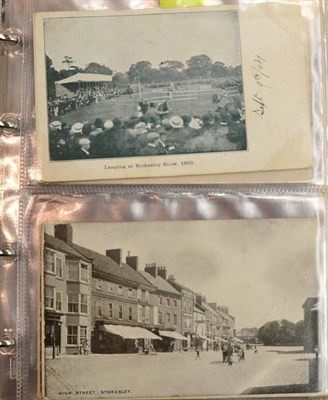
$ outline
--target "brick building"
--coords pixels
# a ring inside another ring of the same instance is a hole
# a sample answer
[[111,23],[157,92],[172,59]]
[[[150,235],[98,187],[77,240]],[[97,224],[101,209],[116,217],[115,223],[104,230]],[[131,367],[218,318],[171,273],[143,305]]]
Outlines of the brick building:
[[194,299],[195,295],[193,291],[180,283],[176,281],[174,275],[170,275],[167,281],[178,291],[182,294],[181,303],[181,315],[182,335],[186,337],[187,339],[188,346],[190,346],[195,336],[194,317],[194,303],[195,303]]
[[319,321],[318,317],[319,309],[318,305],[319,301],[319,297],[311,297],[307,298],[303,305],[304,315],[304,351],[309,352],[314,352],[316,347],[318,347],[319,343],[318,333],[319,329]]
[[67,229],[62,224],[55,227],[55,237],[45,234],[44,239],[44,331],[46,354],[47,356],[59,354],[79,354],[81,344],[86,340],[90,343],[92,327],[91,318],[91,274],[92,268],[90,260],[77,251],[72,246],[72,228],[68,226]]
[[159,267],[154,263],[152,264],[147,264],[144,270],[139,273],[156,288],[155,293],[157,297],[158,313],[158,319],[159,327],[157,333],[163,338],[163,342],[156,344],[158,345],[157,350],[169,351],[173,349],[179,349],[187,344],[182,342],[187,342],[187,338],[182,336],[182,331],[181,304],[182,294],[167,282],[167,272],[165,267]]

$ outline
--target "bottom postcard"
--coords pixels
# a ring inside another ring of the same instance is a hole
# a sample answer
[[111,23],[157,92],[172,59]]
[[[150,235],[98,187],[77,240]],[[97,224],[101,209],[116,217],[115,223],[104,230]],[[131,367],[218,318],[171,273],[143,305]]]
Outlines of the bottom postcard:
[[320,384],[323,336],[320,331],[322,310],[319,295],[320,269],[317,265],[316,248],[317,221],[311,218],[297,219],[277,218],[240,220],[58,224],[44,226],[44,254],[42,317],[42,355],[44,367],[43,381],[47,399],[150,398],[166,398],[308,394],[321,392]]

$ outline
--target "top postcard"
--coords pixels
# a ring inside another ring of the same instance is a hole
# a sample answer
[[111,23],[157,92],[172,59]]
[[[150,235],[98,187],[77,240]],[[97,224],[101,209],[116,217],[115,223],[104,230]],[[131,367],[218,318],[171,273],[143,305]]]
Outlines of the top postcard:
[[299,4],[253,4],[242,10],[228,6],[171,10],[149,10],[122,12],[61,12],[36,14],[34,22],[36,100],[38,142],[38,157],[42,181],[79,181],[155,177],[168,177],[307,169],[312,168],[311,129],[310,60],[306,29]]

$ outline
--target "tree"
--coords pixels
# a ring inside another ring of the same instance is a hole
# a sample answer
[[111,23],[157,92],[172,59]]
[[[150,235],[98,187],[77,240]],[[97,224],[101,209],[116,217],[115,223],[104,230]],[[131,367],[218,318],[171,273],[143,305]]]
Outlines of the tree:
[[146,83],[149,79],[149,73],[151,73],[152,69],[152,64],[148,61],[140,61],[135,64],[132,64],[129,69],[128,74],[129,77],[131,82],[136,82],[140,81],[142,83]]
[[296,324],[284,319],[280,321],[271,321],[262,326],[259,330],[258,338],[263,341],[264,345],[302,345],[303,341],[303,321],[300,321]]
[[274,345],[276,342],[276,337],[278,333],[279,329],[279,322],[277,321],[272,321],[270,322],[269,322],[264,325],[259,329],[258,338],[260,340],[265,344],[263,345]]
[[129,85],[129,77],[127,73],[116,72],[113,76],[112,82],[115,87],[124,87],[128,85]]
[[56,95],[55,82],[59,79],[59,75],[58,73],[53,66],[53,62],[51,58],[47,55],[46,56],[46,64],[47,84],[47,90],[48,98],[51,99],[55,97],[56,97]]
[[227,68],[224,63],[220,62],[215,62],[211,67],[211,76],[215,78],[222,78],[227,76],[227,72],[228,72]]
[[212,66],[212,61],[208,55],[202,54],[203,55],[194,56],[189,59],[186,63],[187,65],[187,69],[186,71],[189,77],[194,78],[202,78],[207,77],[210,75],[210,71]]
[[302,320],[295,324],[295,329],[296,341],[298,345],[303,345],[304,343],[304,321]]
[[162,80],[171,81],[179,79],[181,73],[184,69],[184,65],[182,62],[173,60],[167,60],[165,61],[160,63],[159,68],[162,78]]
[[86,73],[97,74],[112,75],[113,73],[113,71],[108,67],[104,65],[101,65],[95,62],[91,62],[84,68],[83,72]]
[[74,63],[74,61],[72,57],[70,56],[64,56],[64,58],[62,62],[62,63],[66,63],[67,64],[67,68],[68,70],[70,69],[70,65]]

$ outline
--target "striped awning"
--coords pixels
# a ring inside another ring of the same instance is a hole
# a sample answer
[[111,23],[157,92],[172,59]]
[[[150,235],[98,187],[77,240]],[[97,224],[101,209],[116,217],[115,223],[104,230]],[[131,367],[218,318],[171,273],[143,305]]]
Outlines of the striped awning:
[[162,338],[143,328],[139,327],[135,327],[119,325],[108,325],[106,324],[103,326],[106,332],[122,337],[124,339],[145,339],[162,340]]

